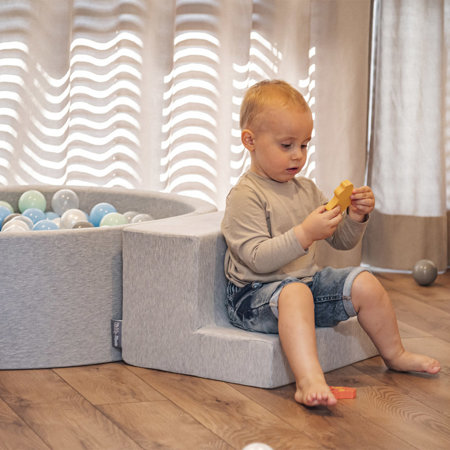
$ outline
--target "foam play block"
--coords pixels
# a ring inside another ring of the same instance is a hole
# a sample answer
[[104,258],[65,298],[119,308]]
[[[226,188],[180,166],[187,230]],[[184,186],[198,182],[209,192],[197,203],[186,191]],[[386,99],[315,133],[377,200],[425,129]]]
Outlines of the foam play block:
[[352,399],[356,398],[356,388],[349,387],[335,386],[330,386],[330,389],[336,399]]
[[351,202],[350,197],[353,191],[354,187],[352,183],[347,180],[343,180],[340,184],[334,191],[334,196],[325,206],[328,211],[334,208],[339,205],[341,209],[341,212],[346,210],[350,206]]

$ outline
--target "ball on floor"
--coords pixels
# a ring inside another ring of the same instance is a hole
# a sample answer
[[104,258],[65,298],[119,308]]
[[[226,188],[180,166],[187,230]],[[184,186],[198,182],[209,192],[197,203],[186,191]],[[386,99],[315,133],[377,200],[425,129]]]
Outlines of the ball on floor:
[[424,259],[419,261],[414,265],[413,272],[413,277],[418,284],[422,286],[426,286],[432,284],[436,278],[438,271],[436,266],[433,261]]
[[256,443],[251,443],[245,446],[242,450],[273,450],[273,448],[265,443],[255,442]]

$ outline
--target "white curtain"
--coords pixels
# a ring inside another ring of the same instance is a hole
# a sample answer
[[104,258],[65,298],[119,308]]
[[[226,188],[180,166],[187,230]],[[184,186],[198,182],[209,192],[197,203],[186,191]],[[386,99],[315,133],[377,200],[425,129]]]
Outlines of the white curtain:
[[450,0],[408,0],[380,1],[375,2],[376,31],[372,120],[369,173],[369,182],[374,190],[377,202],[364,242],[363,261],[371,266],[399,270],[411,270],[417,260],[426,258],[434,261],[442,272],[449,264],[449,227],[448,212],[450,208],[450,16]]
[[314,179],[329,196],[343,178],[362,185],[364,179],[368,93],[368,59],[371,0],[0,0],[0,185],[27,184],[85,185],[148,189],[175,192],[202,198],[222,208],[228,191],[248,165],[248,157],[240,143],[238,124],[239,106],[244,93],[253,82],[266,78],[283,78],[304,92],[315,115],[315,133],[305,174]]

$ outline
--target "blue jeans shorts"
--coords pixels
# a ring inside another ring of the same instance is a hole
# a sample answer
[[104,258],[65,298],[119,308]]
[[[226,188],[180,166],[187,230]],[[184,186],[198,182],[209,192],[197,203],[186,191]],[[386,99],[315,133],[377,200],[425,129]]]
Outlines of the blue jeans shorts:
[[235,326],[247,330],[268,333],[278,333],[278,298],[283,287],[290,283],[305,283],[310,289],[314,298],[315,318],[315,327],[329,327],[334,326],[338,323],[356,315],[351,299],[351,290],[353,282],[360,273],[368,270],[360,267],[351,267],[340,269],[327,267],[317,272],[313,277],[302,279],[289,277],[281,281],[266,283],[254,282],[240,288],[229,281],[227,287],[227,309],[230,322]]

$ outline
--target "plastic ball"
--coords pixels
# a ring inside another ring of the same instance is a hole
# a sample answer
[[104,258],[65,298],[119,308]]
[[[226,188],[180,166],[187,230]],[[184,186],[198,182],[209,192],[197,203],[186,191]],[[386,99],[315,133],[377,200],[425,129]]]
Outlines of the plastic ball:
[[436,266],[432,260],[420,260],[414,265],[413,272],[413,276],[415,280],[418,284],[422,286],[426,286],[432,284],[436,278],[438,271]]
[[80,221],[75,223],[72,227],[72,229],[90,228],[92,228],[94,227],[92,223],[91,223],[86,220],[87,221]]
[[22,215],[29,218],[33,221],[33,224],[37,223],[37,222],[46,218],[45,214],[42,209],[34,208],[29,208],[24,211],[23,211]]
[[79,209],[79,199],[77,195],[73,190],[67,189],[61,189],[54,193],[51,201],[51,205],[54,212],[61,216],[63,215],[63,213],[70,209]]
[[100,223],[100,227],[109,226],[118,226],[128,224],[128,220],[127,219],[123,214],[117,212],[113,212],[105,215],[102,219]]
[[13,221],[9,221],[6,225],[2,227],[2,233],[9,232],[26,232],[30,231],[30,229],[26,223],[21,221],[15,221],[11,220]]
[[251,443],[245,446],[242,450],[273,450],[273,448],[265,443],[255,442],[256,443]]
[[10,212],[10,213],[14,213],[14,210],[11,204],[5,201],[0,201],[0,206],[6,207]]
[[70,209],[66,211],[65,211],[61,217],[60,227],[66,229],[71,229],[75,223],[82,221],[86,221],[87,217],[85,212],[79,209]]
[[114,212],[117,212],[116,208],[112,205],[108,203],[104,202],[96,204],[91,210],[89,216],[89,220],[95,227],[99,226],[101,221],[106,214]]
[[19,221],[23,222],[27,225],[30,230],[33,228],[34,224],[34,222],[29,217],[22,215],[20,215],[13,218],[12,221]]
[[1,225],[2,227],[11,220],[16,217],[21,216],[21,214],[17,213],[13,213],[9,215],[3,220],[3,221]]
[[59,215],[55,212],[51,211],[47,211],[46,213],[45,211],[45,215],[47,219],[52,220],[57,218],[61,216]]
[[23,213],[26,209],[35,208],[45,212],[46,206],[46,200],[43,194],[36,190],[30,190],[25,192],[20,196],[18,204],[19,211]]
[[131,223],[135,224],[138,223],[154,220],[152,216],[148,214],[142,213],[143,214],[139,214],[132,218]]
[[10,215],[11,215],[11,211],[6,207],[4,206],[0,206],[0,226],[2,226],[4,220]]
[[127,219],[129,224],[130,222],[131,224],[132,219],[137,215],[140,213],[136,211],[128,211],[123,214]]
[[32,230],[35,231],[42,231],[55,230],[59,229],[58,225],[51,220],[47,219],[45,219],[38,222],[33,226]]

